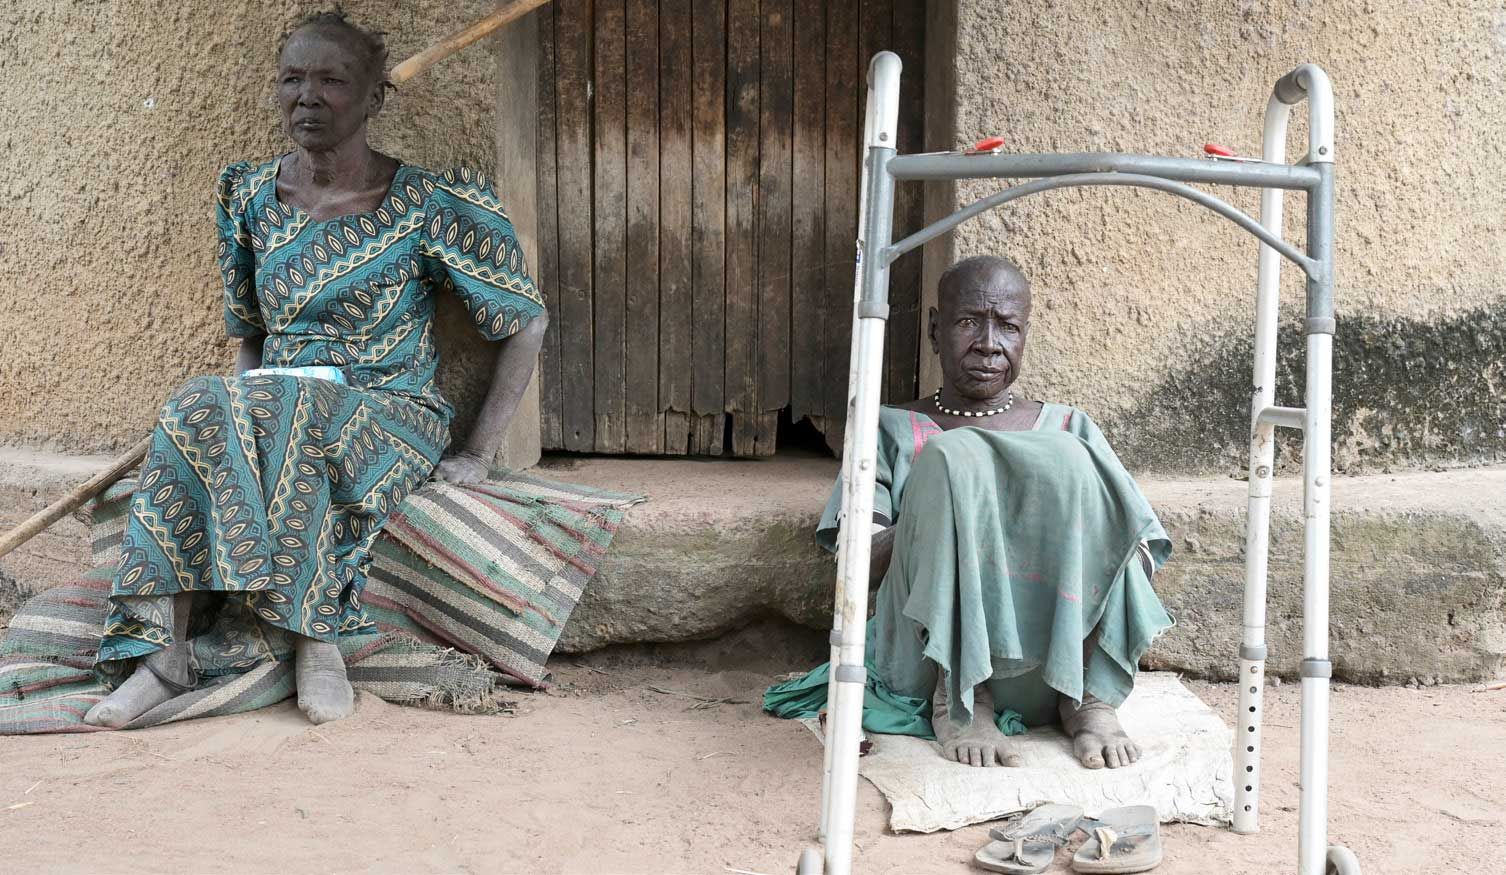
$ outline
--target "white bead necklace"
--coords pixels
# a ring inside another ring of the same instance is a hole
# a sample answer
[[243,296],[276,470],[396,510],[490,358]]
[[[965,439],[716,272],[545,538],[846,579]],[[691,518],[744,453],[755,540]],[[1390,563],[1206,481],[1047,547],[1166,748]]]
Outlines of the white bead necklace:
[[933,397],[933,401],[939,412],[946,415],[960,417],[985,417],[1003,413],[1011,409],[1015,399],[1012,390],[1008,394],[1006,401],[1001,407],[978,412],[965,411],[947,408],[942,405],[940,400],[941,392],[939,388]]

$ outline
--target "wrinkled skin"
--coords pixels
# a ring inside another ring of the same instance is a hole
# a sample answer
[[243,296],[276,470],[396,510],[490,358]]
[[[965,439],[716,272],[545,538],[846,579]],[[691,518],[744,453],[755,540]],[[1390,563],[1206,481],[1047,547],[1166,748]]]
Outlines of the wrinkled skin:
[[[942,369],[941,406],[954,410],[977,412],[1004,407],[1022,371],[1032,306],[1030,283],[1011,262],[997,258],[970,259],[943,275],[936,305],[929,312],[929,339]],[[945,757],[972,766],[1016,765],[1019,761],[1009,740],[994,726],[992,695],[985,684],[975,687],[976,706],[971,721],[955,724],[945,702],[944,679],[940,679],[933,709],[933,724]],[[1123,731],[1113,707],[1091,698],[1080,705],[1062,696],[1058,709],[1063,729],[1073,740],[1074,753],[1085,768],[1121,767],[1135,762],[1142,753]],[[941,413],[930,395],[900,406],[923,413],[945,430],[967,426],[999,431],[1031,430],[1043,405],[1015,394],[1009,410],[989,416],[961,417]],[[889,526],[872,537],[871,585],[878,587],[892,562],[896,526]]]
[[[386,196],[400,163],[369,148],[366,125],[383,109],[385,94],[383,71],[366,62],[357,34],[340,26],[309,25],[291,35],[280,56],[276,95],[285,130],[295,147],[280,163],[276,184],[277,198],[308,213],[317,221],[375,210]],[[497,343],[492,381],[475,427],[461,450],[440,461],[434,476],[456,484],[483,481],[530,379],[541,347],[547,321],[541,314],[515,335]],[[127,681],[86,715],[88,724],[118,728],[178,693],[174,686],[190,681],[186,658],[186,620],[193,606],[193,593],[184,593],[174,598],[174,644],[146,659]],[[337,645],[300,637],[294,642],[299,706],[316,725],[348,716],[354,709],[354,698]],[[264,336],[244,339],[236,357],[236,374],[261,366]]]

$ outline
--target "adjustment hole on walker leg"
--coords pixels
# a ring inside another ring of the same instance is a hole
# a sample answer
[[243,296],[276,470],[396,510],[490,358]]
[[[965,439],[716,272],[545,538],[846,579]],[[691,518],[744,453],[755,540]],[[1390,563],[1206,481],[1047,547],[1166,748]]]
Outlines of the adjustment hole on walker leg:
[[1253,773],[1254,769],[1255,768],[1251,765],[1246,767],[1247,774],[1248,773]]
[[1247,727],[1247,731],[1251,733],[1255,732],[1255,728],[1253,725]]
[[1249,707],[1249,712],[1251,713],[1255,713],[1257,708],[1253,705]]
[[1253,753],[1255,750],[1255,748],[1252,744],[1251,746],[1247,746],[1247,752]]
[[1252,811],[1252,806],[1248,805],[1244,805],[1244,811],[1248,812]]
[[1249,688],[1251,694],[1257,694],[1260,688],[1253,686]]
[[1245,791],[1248,792],[1252,792],[1253,790],[1253,786],[1251,785],[1246,785],[1245,787]]

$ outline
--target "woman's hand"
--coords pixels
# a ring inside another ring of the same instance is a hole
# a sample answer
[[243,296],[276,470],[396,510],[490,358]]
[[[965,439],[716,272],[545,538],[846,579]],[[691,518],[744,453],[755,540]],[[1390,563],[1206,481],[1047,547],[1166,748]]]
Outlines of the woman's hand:
[[[477,460],[495,459],[503,444],[508,425],[526,391],[538,360],[548,320],[542,312],[516,333],[494,344],[495,348],[492,381],[470,434],[456,458],[467,456]],[[484,477],[485,469],[483,465],[482,475],[470,480],[456,480],[441,473],[441,478],[454,482],[474,482]]]
[[490,466],[487,461],[477,455],[465,451],[442,460],[436,468],[434,475],[437,479],[454,484],[469,484],[484,481],[489,473]]

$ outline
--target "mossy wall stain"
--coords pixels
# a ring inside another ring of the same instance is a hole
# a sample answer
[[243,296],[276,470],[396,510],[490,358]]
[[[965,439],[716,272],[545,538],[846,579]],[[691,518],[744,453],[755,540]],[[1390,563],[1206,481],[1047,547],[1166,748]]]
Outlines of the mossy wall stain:
[[[1274,81],[1301,62],[1319,63],[1332,78],[1336,117],[1336,300],[1341,320],[1336,368],[1335,462],[1343,470],[1464,464],[1502,459],[1501,297],[1506,291],[1506,190],[1500,174],[1506,155],[1506,14],[1499,0],[1364,2],[1155,0],[1127,3],[1062,0],[1040,5],[957,0],[955,146],[1002,134],[1011,153],[1115,151],[1192,158],[1204,142],[1219,142],[1246,156],[1261,153],[1263,118]],[[996,252],[1016,259],[1032,282],[1036,303],[1020,390],[1029,397],[1077,405],[1099,421],[1136,468],[1193,472],[1244,470],[1258,245],[1254,238],[1199,206],[1159,192],[1107,188],[1059,191],[1022,199],[958,227],[953,238],[957,257]],[[1285,237],[1300,249],[1306,239],[1304,194],[1286,195]],[[1260,201],[1255,190],[1206,185],[1205,189],[1254,216]],[[997,192],[1004,180],[959,183],[954,207]],[[1298,161],[1308,133],[1304,106],[1292,116],[1287,157]],[[1294,305],[1303,299],[1301,271],[1284,265],[1280,299]],[[939,385],[939,370],[929,354],[922,356],[922,393]],[[1282,373],[1291,375],[1301,338],[1289,331]],[[1286,405],[1302,401],[1288,375],[1280,392]]]
[[[1336,471],[1354,474],[1399,466],[1468,465],[1506,460],[1506,301],[1505,297],[1485,305],[1435,319],[1360,314],[1340,317],[1334,340],[1333,385],[1333,463]],[[1246,470],[1253,358],[1252,335],[1206,342],[1190,339],[1181,365],[1146,393],[1141,403],[1104,423],[1125,463],[1135,470],[1242,473]],[[1303,406],[1306,353],[1299,320],[1283,320],[1279,333],[1276,398],[1284,406]],[[1277,467],[1293,471],[1301,465],[1300,434],[1278,430]]]

